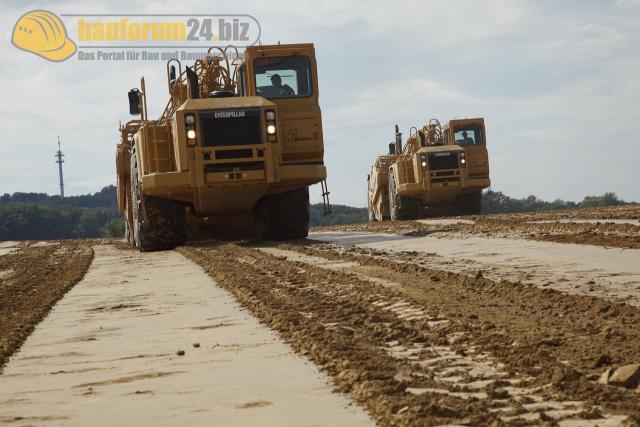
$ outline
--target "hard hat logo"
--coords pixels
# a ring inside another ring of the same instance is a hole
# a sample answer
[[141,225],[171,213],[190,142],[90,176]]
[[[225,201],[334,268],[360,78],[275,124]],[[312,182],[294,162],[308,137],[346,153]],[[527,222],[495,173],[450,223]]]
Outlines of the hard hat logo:
[[50,12],[42,10],[34,10],[26,13],[19,18],[13,29],[12,42],[15,46],[21,49],[38,55],[48,60],[57,62],[65,60],[74,54],[77,49],[76,45],[67,35],[66,29],[59,17]]

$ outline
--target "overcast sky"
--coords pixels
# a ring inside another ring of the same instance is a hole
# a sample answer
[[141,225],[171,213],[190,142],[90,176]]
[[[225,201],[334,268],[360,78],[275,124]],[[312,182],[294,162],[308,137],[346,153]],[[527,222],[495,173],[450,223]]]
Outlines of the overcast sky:
[[[613,191],[626,200],[640,200],[640,0],[519,1],[515,0],[454,1],[374,1],[360,2],[304,0],[238,2],[221,0],[214,2],[118,1],[61,1],[43,6],[54,13],[222,13],[251,14],[261,22],[263,44],[313,42],[317,52],[329,188],[334,203],[366,207],[366,176],[371,164],[393,138],[393,124],[398,123],[402,131],[425,124],[432,116],[444,121],[452,118],[485,117],[493,189],[518,197],[534,194],[545,199],[581,200],[585,195]],[[145,74],[151,116],[159,115],[167,100],[164,62],[83,62],[74,57],[57,64],[15,48],[10,41],[14,23],[27,10],[44,8],[39,3],[4,1],[0,16],[5,43],[0,44],[0,81],[3,140],[0,146],[0,193],[22,191],[57,193],[56,138],[59,134],[66,154],[65,177],[67,194],[90,193],[115,182],[114,148],[118,140],[118,120],[128,121],[127,91]],[[317,185],[311,192],[313,202],[321,198]]]

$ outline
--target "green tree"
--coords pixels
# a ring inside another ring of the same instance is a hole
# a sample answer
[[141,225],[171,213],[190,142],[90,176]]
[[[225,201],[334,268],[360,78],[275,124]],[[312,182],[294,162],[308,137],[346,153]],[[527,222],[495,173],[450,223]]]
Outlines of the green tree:
[[106,223],[102,228],[102,233],[101,233],[104,237],[119,238],[123,238],[125,231],[125,221],[121,218],[113,218]]
[[586,196],[583,201],[579,203],[579,207],[583,208],[590,207],[594,207],[615,206],[620,205],[625,203],[623,200],[619,199],[617,195],[613,192],[608,192],[600,196]]

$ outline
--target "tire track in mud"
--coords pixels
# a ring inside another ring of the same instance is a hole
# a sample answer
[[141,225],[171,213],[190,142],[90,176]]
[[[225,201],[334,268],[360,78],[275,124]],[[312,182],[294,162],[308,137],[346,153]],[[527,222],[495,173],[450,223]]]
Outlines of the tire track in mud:
[[[525,336],[528,341],[541,342],[558,360],[571,360],[573,365],[584,370],[602,366],[605,359],[610,359],[612,364],[635,363],[640,356],[637,350],[640,346],[640,333],[635,326],[640,323],[640,308],[592,296],[571,295],[556,290],[506,281],[496,281],[485,278],[482,271],[478,271],[475,278],[465,274],[435,269],[422,265],[421,255],[417,253],[405,253],[309,241],[303,244],[278,246],[313,256],[350,263],[369,275],[383,277],[396,282],[399,290],[409,298],[436,306],[450,317],[457,317],[482,326],[482,322],[491,321],[494,327],[502,326],[511,340],[521,345]],[[493,330],[490,324],[484,329]],[[554,341],[553,336],[560,337]]]
[[[453,306],[439,307],[440,301],[419,289],[413,294],[406,290],[407,285],[425,284],[440,289],[447,286],[468,287],[468,279],[442,272],[417,277],[412,271],[401,273],[371,257],[357,257],[300,245],[251,248],[228,244],[218,246],[181,248],[181,252],[202,266],[222,286],[229,290],[259,318],[273,328],[300,353],[307,356],[332,377],[339,390],[348,392],[370,412],[381,425],[536,425],[557,420],[563,425],[619,425],[627,414],[638,415],[638,397],[631,391],[614,389],[595,383],[592,372],[583,372],[566,360],[564,364],[542,344],[534,340],[514,346],[510,334],[481,310],[456,312]],[[477,301],[467,301],[466,305],[473,309]],[[448,298],[455,300],[461,296],[454,292]],[[481,287],[490,285],[479,278]]]

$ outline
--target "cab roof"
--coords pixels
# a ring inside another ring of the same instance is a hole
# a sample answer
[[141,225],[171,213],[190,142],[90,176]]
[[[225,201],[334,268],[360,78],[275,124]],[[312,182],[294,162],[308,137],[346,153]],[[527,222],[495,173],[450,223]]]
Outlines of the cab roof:
[[450,120],[444,124],[442,126],[443,130],[449,129],[450,127],[460,125],[467,125],[478,124],[484,127],[484,119],[482,118],[466,118],[462,119],[454,119]]
[[283,55],[284,56],[298,53],[303,54],[307,54],[313,57],[315,56],[315,49],[313,43],[300,43],[296,44],[287,44],[265,45],[255,45],[246,47],[244,58],[239,62],[238,67],[248,59],[246,58],[255,58],[261,56],[263,56],[268,53],[271,56]]

